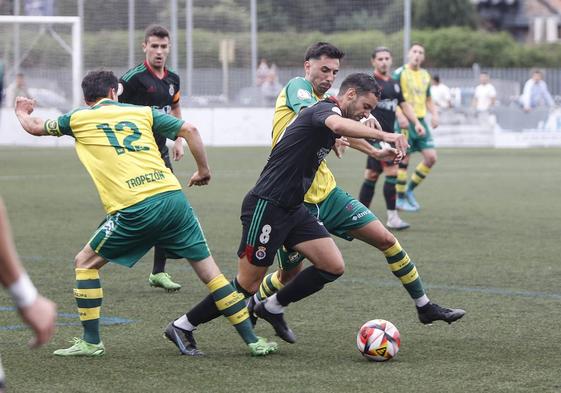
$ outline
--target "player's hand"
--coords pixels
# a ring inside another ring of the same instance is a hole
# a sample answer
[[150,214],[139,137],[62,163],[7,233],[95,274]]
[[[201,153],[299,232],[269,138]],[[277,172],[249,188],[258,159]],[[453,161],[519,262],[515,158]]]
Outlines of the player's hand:
[[380,142],[382,149],[375,149],[373,157],[380,161],[391,161],[395,164],[399,163],[403,159],[404,155],[398,150],[392,147],[386,142]]
[[420,122],[418,122],[415,126],[415,128],[417,135],[421,137],[425,136],[426,132],[425,128],[424,128]]
[[197,170],[191,177],[188,184],[188,188],[194,185],[197,186],[201,186],[206,185],[210,182],[211,175],[209,170]]
[[439,125],[439,119],[438,115],[434,114],[431,118],[431,127],[433,128],[437,128]]
[[385,142],[392,143],[399,152],[404,156],[407,154],[407,150],[409,146],[407,139],[404,134],[389,133],[385,133],[384,136],[384,140]]
[[15,112],[23,112],[27,114],[31,114],[33,112],[35,104],[35,100],[24,97],[18,96],[17,98],[16,96],[15,107]]
[[361,122],[365,125],[365,126],[382,131],[384,131],[381,126],[377,119],[374,117],[372,116]]
[[184,155],[184,153],[183,138],[177,138],[174,143],[174,145],[172,151],[173,159],[174,161],[178,161],[182,159]]
[[333,147],[333,150],[336,156],[336,157],[341,158],[346,150],[346,148],[350,146],[350,144],[347,138],[345,137],[339,137],[341,138],[337,138]]
[[56,330],[55,323],[57,315],[56,310],[56,304],[49,300],[39,295],[33,304],[18,310],[24,322],[31,327],[35,334],[34,338],[30,340],[29,344],[31,348],[36,348],[48,342],[51,338]]

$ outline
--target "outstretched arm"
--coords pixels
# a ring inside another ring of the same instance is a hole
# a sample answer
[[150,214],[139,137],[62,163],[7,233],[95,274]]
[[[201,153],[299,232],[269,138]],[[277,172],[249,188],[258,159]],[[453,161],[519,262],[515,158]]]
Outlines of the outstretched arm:
[[25,323],[29,325],[35,332],[35,338],[29,343],[33,347],[37,347],[47,342],[52,336],[55,330],[56,306],[53,302],[39,295],[36,289],[26,273],[19,260],[12,237],[6,211],[1,199],[0,200],[0,282],[4,287],[8,288],[12,296],[20,314]]
[[23,97],[17,97],[15,103],[15,112],[18,119],[24,130],[30,134],[36,136],[40,136],[49,135],[45,129],[45,124],[44,120],[38,117],[31,116],[35,106],[35,100]]
[[403,135],[390,133],[371,128],[356,121],[336,115],[331,115],[325,121],[325,125],[337,134],[353,138],[364,138],[381,140],[390,143],[394,143],[396,148],[404,154],[406,153],[408,146],[407,140]]
[[186,140],[191,153],[195,160],[197,165],[197,170],[191,178],[188,185],[190,186],[195,185],[199,186],[208,184],[210,180],[211,176],[206,154],[203,142],[197,128],[192,124],[184,122],[177,136]]

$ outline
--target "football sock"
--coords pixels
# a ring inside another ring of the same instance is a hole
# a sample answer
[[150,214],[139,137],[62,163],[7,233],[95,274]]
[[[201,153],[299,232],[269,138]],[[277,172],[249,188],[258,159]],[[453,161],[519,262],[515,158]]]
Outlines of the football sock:
[[335,281],[340,275],[333,274],[319,269],[312,265],[300,272],[296,277],[280,290],[276,293],[276,300],[284,307],[293,302],[296,302],[322,289],[325,284]]
[[422,307],[430,302],[430,299],[426,296],[428,295],[424,295],[420,297],[415,299],[414,300],[417,307]]
[[99,325],[100,311],[102,302],[103,294],[100,281],[98,269],[87,269],[75,268],[76,280],[76,287],[74,290],[74,296],[77,303],[80,320],[84,330],[83,336],[83,340],[92,344],[100,344]]
[[[238,333],[247,344],[257,342],[257,338],[253,330],[243,294],[237,291],[231,283],[221,274],[209,282],[207,286],[211,294],[204,299],[186,314],[186,318],[192,326],[197,326],[201,323],[207,322],[217,317],[220,313],[225,316],[236,329]],[[234,281],[235,285],[238,282]]]
[[397,198],[404,198],[405,196],[407,180],[407,170],[408,164],[403,163],[399,163],[396,184],[396,188]]
[[152,274],[156,274],[165,272],[166,258],[165,249],[161,247],[155,245],[154,250],[154,258]]
[[385,180],[384,185],[383,191],[386,204],[387,210],[395,210],[396,206],[396,190],[397,176],[386,176]]
[[196,329],[196,327],[190,323],[189,318],[185,315],[184,315],[174,321],[173,325],[184,330],[192,331]]
[[410,295],[412,299],[417,299],[426,294],[420,277],[414,264],[410,259],[407,253],[401,247],[401,246],[397,240],[394,245],[383,251],[390,269],[395,276],[400,279],[401,283]]
[[425,162],[420,162],[417,166],[412,176],[408,186],[408,190],[410,191],[414,189],[416,187],[424,180],[431,170],[432,169],[423,163]]
[[257,293],[254,295],[257,302],[261,301],[279,291],[284,285],[280,281],[278,277],[279,271],[274,272],[269,274],[265,276],[263,280]]
[[267,298],[267,300],[264,305],[265,308],[270,312],[276,314],[282,313],[284,310],[284,308],[278,301],[276,294],[273,294],[271,297]]
[[359,194],[359,200],[364,206],[369,207],[371,203],[374,196],[376,181],[377,180],[369,180],[365,179],[361,187]]

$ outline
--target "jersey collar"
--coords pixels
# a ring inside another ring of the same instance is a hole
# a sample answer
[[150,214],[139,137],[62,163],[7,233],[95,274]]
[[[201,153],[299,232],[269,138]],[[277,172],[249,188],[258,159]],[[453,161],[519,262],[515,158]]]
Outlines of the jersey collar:
[[145,59],[144,64],[147,69],[152,75],[158,79],[162,80],[168,76],[168,71],[167,67],[164,66],[164,73],[163,77],[160,78],[154,71],[147,61]]
[[391,78],[391,76],[390,75],[384,76],[376,71],[374,71],[374,77],[385,81],[389,81]]

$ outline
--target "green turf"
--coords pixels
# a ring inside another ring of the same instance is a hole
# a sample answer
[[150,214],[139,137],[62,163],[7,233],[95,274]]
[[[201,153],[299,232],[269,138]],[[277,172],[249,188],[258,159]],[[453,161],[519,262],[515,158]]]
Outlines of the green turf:
[[[561,253],[561,149],[510,150],[440,149],[438,164],[416,193],[423,209],[419,214],[402,214],[413,228],[397,235],[416,263],[432,299],[444,305],[465,308],[468,314],[459,324],[424,326],[418,322],[412,302],[388,269],[381,254],[362,243],[338,241],[347,262],[347,274],[315,296],[290,307],[286,316],[300,339],[296,345],[280,342],[280,353],[267,358],[252,358],[224,317],[199,328],[196,335],[207,357],[193,359],[179,356],[175,347],[161,337],[163,328],[206,294],[206,289],[182,260],[168,263],[168,272],[185,287],[173,295],[148,287],[147,279],[151,268],[151,255],[146,256],[133,270],[109,265],[100,272],[105,296],[101,315],[135,320],[132,324],[101,327],[107,355],[99,359],[61,359],[50,356],[53,350],[67,345],[67,340],[82,333],[77,326],[60,326],[54,340],[44,348],[32,352],[24,346],[31,333],[24,330],[0,330],[0,348],[11,392],[453,392],[560,392],[561,338],[561,265],[558,260]],[[39,290],[57,302],[61,313],[75,313],[72,260],[104,215],[96,191],[72,149],[0,148],[0,192],[7,205],[20,254]],[[239,215],[242,197],[255,181],[265,161],[267,148],[214,148],[208,150],[214,176],[209,187],[187,189],[187,195],[198,212],[215,258],[229,278],[235,273],[240,229]],[[382,365],[364,360],[356,350],[355,339],[360,324],[375,317],[391,320],[401,332],[402,346],[396,359]],[[328,158],[340,185],[354,195],[359,192],[365,159],[357,153],[349,152],[343,160]],[[183,184],[194,165],[187,158],[175,166]],[[15,312],[0,312],[0,327],[20,324]],[[385,220],[382,185],[378,184],[374,209]],[[258,334],[271,337],[273,331],[262,321],[257,328]],[[6,293],[1,293],[0,306],[11,305]],[[58,318],[60,323],[77,322],[72,318]]]

